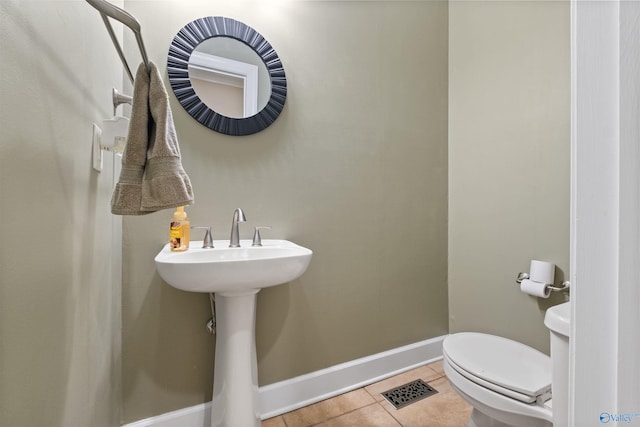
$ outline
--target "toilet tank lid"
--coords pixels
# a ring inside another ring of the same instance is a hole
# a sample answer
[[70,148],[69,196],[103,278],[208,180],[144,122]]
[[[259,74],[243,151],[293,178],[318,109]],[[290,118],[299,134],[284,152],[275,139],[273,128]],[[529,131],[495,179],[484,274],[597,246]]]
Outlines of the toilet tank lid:
[[570,337],[571,315],[571,302],[567,302],[549,308],[546,312],[544,323],[550,330],[567,337]]
[[443,341],[443,352],[446,357],[461,368],[481,379],[504,388],[532,397],[539,396],[549,391],[551,384],[551,360],[547,355],[524,344],[502,337],[487,334],[470,332],[452,334]]

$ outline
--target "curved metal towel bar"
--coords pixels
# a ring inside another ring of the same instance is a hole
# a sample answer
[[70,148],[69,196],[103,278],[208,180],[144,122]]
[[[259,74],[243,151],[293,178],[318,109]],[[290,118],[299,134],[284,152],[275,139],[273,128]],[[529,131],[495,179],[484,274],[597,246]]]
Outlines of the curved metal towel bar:
[[92,6],[99,11],[105,25],[112,41],[131,81],[133,84],[134,78],[131,69],[127,62],[122,49],[116,37],[108,18],[112,18],[120,22],[129,28],[134,32],[141,54],[143,61],[148,69],[149,63],[148,58],[141,34],[141,27],[137,19],[127,12],[104,0],[85,0]]

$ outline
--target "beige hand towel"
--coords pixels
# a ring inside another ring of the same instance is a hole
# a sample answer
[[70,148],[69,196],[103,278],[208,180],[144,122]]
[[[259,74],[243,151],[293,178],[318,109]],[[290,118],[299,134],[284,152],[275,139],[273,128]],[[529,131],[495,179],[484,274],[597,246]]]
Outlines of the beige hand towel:
[[115,187],[111,201],[111,210],[113,214],[122,215],[141,215],[149,212],[141,212],[142,194],[142,182],[145,168],[149,135],[149,75],[143,63],[138,68],[134,82],[134,88],[131,115],[129,124],[127,141],[122,158],[122,167],[119,180]]
[[168,95],[159,71],[155,63],[150,63],[149,106],[154,126],[150,127],[149,144],[142,188],[142,199],[141,210],[151,212],[159,210],[192,204],[194,200],[193,192],[189,177],[182,167],[180,150],[171,112]]
[[190,180],[182,167],[179,147],[168,99],[167,93],[156,65],[150,62],[150,73],[142,63],[138,68],[134,82],[133,102],[127,142],[123,155],[121,175],[112,195],[112,213],[119,215],[142,215],[165,209],[192,204],[194,200]]

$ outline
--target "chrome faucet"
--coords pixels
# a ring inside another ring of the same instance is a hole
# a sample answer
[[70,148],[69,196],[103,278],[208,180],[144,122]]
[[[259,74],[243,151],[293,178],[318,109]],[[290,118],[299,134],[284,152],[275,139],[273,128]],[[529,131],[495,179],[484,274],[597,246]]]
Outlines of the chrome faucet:
[[209,226],[192,226],[191,229],[204,229],[206,230],[205,235],[203,240],[203,244],[202,248],[207,249],[209,249],[214,248],[213,243],[213,241],[211,231],[211,227]]
[[234,213],[232,221],[232,224],[229,247],[234,248],[240,247],[239,238],[239,231],[238,222],[245,222],[246,218],[241,208],[237,208]]

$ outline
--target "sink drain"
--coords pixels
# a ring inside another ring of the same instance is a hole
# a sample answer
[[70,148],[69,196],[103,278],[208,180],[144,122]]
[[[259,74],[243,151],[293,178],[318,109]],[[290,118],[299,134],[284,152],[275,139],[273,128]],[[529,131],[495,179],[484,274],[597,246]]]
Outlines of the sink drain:
[[421,400],[439,392],[420,379],[416,380],[401,386],[382,393],[380,394],[397,409],[400,409],[417,401]]

